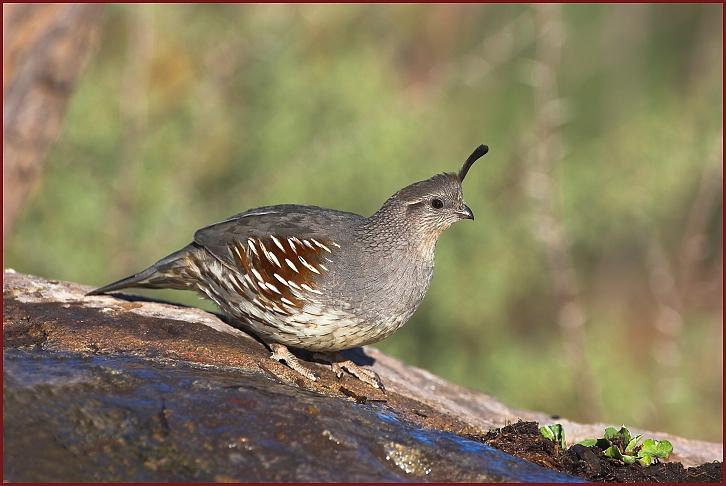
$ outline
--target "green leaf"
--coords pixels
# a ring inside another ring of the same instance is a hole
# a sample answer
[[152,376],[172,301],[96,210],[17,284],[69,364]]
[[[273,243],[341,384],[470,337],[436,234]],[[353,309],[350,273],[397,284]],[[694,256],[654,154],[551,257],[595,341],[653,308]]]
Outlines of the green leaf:
[[655,456],[660,458],[667,459],[673,449],[672,444],[666,440],[662,440],[658,442],[656,448],[657,450]]
[[615,438],[618,434],[618,430],[614,427],[610,426],[605,429],[604,436],[605,439],[611,439]]
[[652,439],[646,439],[643,443],[638,453],[638,457],[642,459],[641,464],[647,461],[646,465],[652,463],[654,459],[667,459],[673,449],[672,444],[666,440],[659,441]]
[[561,449],[565,449],[565,436],[564,429],[561,424],[551,424],[539,428],[540,433],[546,438],[554,442],[558,443]]
[[602,438],[598,438],[596,442],[596,446],[602,450],[606,450],[608,448],[612,445],[610,441],[606,439]]
[[630,431],[623,425],[618,432],[618,436],[622,437],[624,443],[626,443],[626,444],[630,442],[632,437]]
[[642,434],[638,434],[629,441],[625,449],[625,452],[633,452],[638,443],[642,438]]
[[652,456],[657,453],[657,441],[653,439],[645,439],[638,453],[639,457],[643,457],[647,455]]
[[652,460],[651,456],[647,455],[646,456],[639,458],[639,463],[644,467],[651,465],[652,461]]
[[636,459],[636,457],[631,455],[622,455],[622,459],[624,463],[628,464],[632,464],[635,463]]
[[619,449],[615,446],[612,446],[608,448],[603,452],[605,456],[620,460],[621,458],[622,460],[622,455]]
[[590,447],[595,446],[598,441],[597,439],[593,438],[588,438],[590,439],[585,439],[579,442],[578,444],[588,447]]
[[606,428],[604,432],[604,439],[620,439],[627,444],[631,439],[631,434],[629,430],[623,425],[618,429],[612,426]]
[[539,430],[540,434],[544,436],[546,438],[552,441],[555,441],[555,437],[554,433],[550,428],[549,426],[543,426],[539,428]]

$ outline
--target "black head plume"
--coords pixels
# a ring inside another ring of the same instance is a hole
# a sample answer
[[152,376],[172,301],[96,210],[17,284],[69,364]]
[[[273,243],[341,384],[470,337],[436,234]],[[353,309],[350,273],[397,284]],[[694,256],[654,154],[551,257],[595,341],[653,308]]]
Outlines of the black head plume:
[[458,178],[461,183],[464,179],[472,165],[480,158],[486,154],[487,154],[489,149],[487,145],[482,144],[477,147],[467,159],[458,174]]

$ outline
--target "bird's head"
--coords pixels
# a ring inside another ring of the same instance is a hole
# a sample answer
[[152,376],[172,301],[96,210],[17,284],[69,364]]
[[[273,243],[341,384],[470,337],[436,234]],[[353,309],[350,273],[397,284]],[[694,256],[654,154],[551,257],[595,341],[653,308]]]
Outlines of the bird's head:
[[444,173],[435,175],[428,179],[414,183],[402,189],[387,200],[381,210],[386,213],[393,214],[409,228],[427,239],[432,238],[434,242],[441,234],[445,230],[454,223],[463,219],[474,219],[473,211],[466,205],[463,197],[462,186],[463,181],[471,166],[480,158],[488,152],[488,147],[480,144],[467,159],[458,173]]

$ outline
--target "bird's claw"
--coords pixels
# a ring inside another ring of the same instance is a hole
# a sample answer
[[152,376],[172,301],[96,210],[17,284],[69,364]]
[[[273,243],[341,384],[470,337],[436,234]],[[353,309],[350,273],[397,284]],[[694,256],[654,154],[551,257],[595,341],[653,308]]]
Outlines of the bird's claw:
[[344,371],[346,371],[361,381],[381,390],[385,393],[385,388],[379,375],[374,371],[363,367],[356,364],[350,360],[345,360],[343,361],[335,361],[331,362],[331,367],[338,378],[342,378]]
[[283,362],[290,368],[311,381],[316,381],[320,378],[311,370],[302,365],[298,359],[292,354],[286,346],[277,343],[273,343],[269,345],[272,351],[270,358],[279,362]]

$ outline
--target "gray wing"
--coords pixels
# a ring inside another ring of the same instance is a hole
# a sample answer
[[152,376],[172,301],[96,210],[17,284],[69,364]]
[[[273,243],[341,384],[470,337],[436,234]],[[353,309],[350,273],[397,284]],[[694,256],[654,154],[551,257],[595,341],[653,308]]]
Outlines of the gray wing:
[[256,240],[266,240],[274,236],[279,239],[296,238],[303,241],[334,242],[350,234],[351,227],[365,218],[357,214],[321,208],[313,206],[289,205],[278,205],[252,209],[238,214],[218,223],[199,229],[194,236],[194,242],[204,247],[222,262],[229,265],[237,266],[238,262],[230,248],[247,244],[249,239]]

